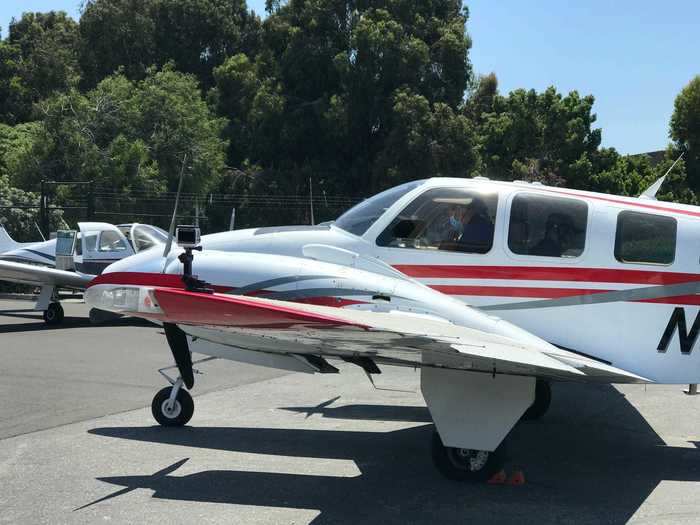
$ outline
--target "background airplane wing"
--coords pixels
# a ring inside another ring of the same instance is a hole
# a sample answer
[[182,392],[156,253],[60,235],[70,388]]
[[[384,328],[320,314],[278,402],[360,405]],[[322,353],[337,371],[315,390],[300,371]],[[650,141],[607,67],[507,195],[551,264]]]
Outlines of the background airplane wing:
[[0,261],[0,281],[5,281],[17,283],[41,286],[42,285],[51,285],[68,288],[85,289],[90,282],[95,276],[81,273],[61,270],[35,265],[6,261]]
[[[132,302],[130,314],[175,323],[191,335],[246,349],[293,354],[311,354],[340,357],[365,356],[381,362],[414,366],[437,366],[490,373],[536,376],[556,379],[624,383],[649,382],[645,379],[609,365],[562,350],[545,343],[539,348],[511,339],[456,325],[436,317],[396,311],[383,313],[265,299],[258,297],[194,293],[172,288],[150,288],[139,291],[139,298],[147,303],[146,312],[137,313]],[[93,307],[116,311],[108,293],[100,292],[101,286],[94,286],[87,291],[95,297]]]

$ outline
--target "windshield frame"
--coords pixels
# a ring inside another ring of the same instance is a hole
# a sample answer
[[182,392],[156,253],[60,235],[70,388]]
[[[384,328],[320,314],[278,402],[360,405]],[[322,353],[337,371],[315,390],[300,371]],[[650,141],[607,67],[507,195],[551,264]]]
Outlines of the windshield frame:
[[[426,179],[422,179],[404,183],[385,190],[370,197],[357,204],[345,212],[333,222],[334,226],[339,229],[350,234],[365,238],[374,228],[378,223],[385,222],[381,220],[393,209],[425,184]],[[346,219],[355,218],[354,223],[343,225],[338,224],[340,220]],[[376,213],[379,208],[381,209],[381,213]],[[358,224],[363,225],[358,228]],[[364,210],[365,214],[361,215]],[[357,219],[365,219],[360,221]]]

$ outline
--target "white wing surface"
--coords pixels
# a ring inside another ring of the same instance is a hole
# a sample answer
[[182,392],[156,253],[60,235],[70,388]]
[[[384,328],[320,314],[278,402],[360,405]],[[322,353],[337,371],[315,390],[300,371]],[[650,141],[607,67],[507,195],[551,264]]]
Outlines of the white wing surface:
[[568,380],[625,383],[650,382],[644,378],[583,356],[543,343],[541,347],[454,324],[436,317],[397,311],[386,313],[313,305],[254,297],[189,292],[181,289],[137,286],[97,285],[88,288],[85,301],[93,307],[177,324],[188,334],[215,342],[257,351],[292,354],[310,354],[340,357],[365,356],[380,362],[413,366],[428,366],[499,374],[522,375]]
[[42,266],[8,261],[0,261],[0,281],[5,281],[24,284],[37,285],[51,285],[68,288],[85,289],[95,276],[81,273],[54,269]]

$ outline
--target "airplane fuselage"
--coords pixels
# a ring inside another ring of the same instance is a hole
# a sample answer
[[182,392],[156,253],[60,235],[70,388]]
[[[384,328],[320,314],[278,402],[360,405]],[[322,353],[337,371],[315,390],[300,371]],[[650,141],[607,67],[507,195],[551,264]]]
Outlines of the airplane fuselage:
[[[354,235],[334,225],[303,227],[262,228],[204,236],[202,245],[208,250],[273,253],[302,257],[303,247],[309,244],[331,245],[349,250],[368,258],[376,258],[428,286],[505,319],[553,344],[588,355],[664,383],[697,382],[700,378],[700,349],[696,348],[700,322],[694,324],[700,312],[700,299],[694,282],[700,278],[700,211],[697,207],[526,184],[467,179],[432,179],[399,197],[360,235]],[[492,244],[486,253],[470,253],[437,249],[426,246],[387,245],[380,237],[405,209],[427,192],[452,189],[496,196]],[[568,256],[532,254],[514,244],[514,200],[531,196],[552,199],[556,205],[569,204],[582,207],[585,218],[577,248]],[[628,249],[622,244],[618,223],[627,217],[638,221],[651,220],[639,227],[650,231],[635,232],[633,223]],[[674,232],[675,240],[659,239],[667,246],[645,258],[644,250],[654,247],[654,227],[659,236]],[[634,291],[659,287],[658,298],[651,289],[645,298],[635,300]],[[671,295],[661,287],[675,285],[678,292]],[[629,292],[614,296],[612,291]]]

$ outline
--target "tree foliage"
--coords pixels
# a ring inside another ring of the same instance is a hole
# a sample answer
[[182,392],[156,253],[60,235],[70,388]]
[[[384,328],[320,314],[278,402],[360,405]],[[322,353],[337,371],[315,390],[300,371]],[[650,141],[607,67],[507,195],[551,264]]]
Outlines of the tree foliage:
[[675,100],[673,113],[670,124],[670,135],[679,150],[685,153],[685,160],[689,185],[696,191],[700,191],[700,74],[691,80],[688,85],[684,87]]
[[101,185],[124,191],[137,190],[174,191],[177,187],[180,171],[185,168],[187,176],[183,187],[189,191],[204,191],[216,182],[224,167],[225,143],[219,138],[225,121],[213,115],[203,99],[195,79],[166,66],[163,70],[148,69],[143,80],[133,81],[118,73],[105,78],[92,90],[84,94],[74,89],[54,96],[41,103],[42,121],[32,145],[16,165],[24,167],[13,174],[13,182],[25,188],[36,188],[42,179],[60,181],[69,180],[96,181]]
[[181,72],[194,74],[206,89],[211,85],[213,68],[223,63],[226,57],[242,52],[252,54],[256,51],[260,28],[260,18],[247,10],[245,0],[90,0],[86,3],[80,22],[80,59],[83,70],[83,87],[93,87],[103,78],[120,69],[129,79],[142,79],[151,65],[160,67],[172,61]]

